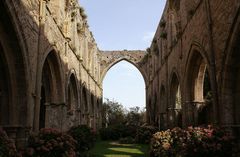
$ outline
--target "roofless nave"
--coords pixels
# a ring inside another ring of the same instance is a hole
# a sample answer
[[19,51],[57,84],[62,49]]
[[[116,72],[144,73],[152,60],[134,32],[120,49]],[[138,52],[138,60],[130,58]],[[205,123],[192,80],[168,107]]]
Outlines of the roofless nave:
[[109,68],[121,60],[126,60],[135,65],[143,75],[146,85],[148,123],[154,124],[163,129],[178,126],[185,127],[191,125],[195,125],[213,123],[233,129],[236,135],[239,135],[240,113],[240,107],[238,103],[240,98],[240,57],[239,53],[240,19],[240,2],[232,0],[227,1],[211,0],[168,0],[162,17],[151,45],[147,52],[141,51],[117,51],[104,53],[99,50],[92,35],[87,26],[86,17],[82,9],[75,0],[1,0],[0,5],[0,67],[1,71],[0,80],[0,124],[20,146],[25,140],[30,130],[36,131],[43,127],[52,127],[65,130],[72,126],[80,124],[86,124],[96,129],[101,128],[101,118],[100,114],[102,99],[102,79]]

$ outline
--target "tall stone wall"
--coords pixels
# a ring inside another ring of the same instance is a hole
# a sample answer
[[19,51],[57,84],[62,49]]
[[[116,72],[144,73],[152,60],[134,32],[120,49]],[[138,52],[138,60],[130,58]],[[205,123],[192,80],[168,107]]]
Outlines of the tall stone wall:
[[[102,89],[100,79],[100,75],[99,50],[91,32],[88,28],[87,20],[83,8],[79,6],[77,1],[54,0],[48,1],[44,0],[12,1],[1,1],[1,34],[1,67],[5,67],[5,71],[2,74],[1,84],[9,84],[9,86],[0,89],[5,93],[6,98],[1,97],[1,108],[0,112],[1,118],[1,126],[7,130],[12,138],[18,139],[17,143],[21,143],[27,135],[30,130],[37,131],[43,127],[54,127],[65,131],[72,126],[82,124],[86,124],[95,129],[101,128],[101,118],[100,113],[102,100]],[[8,67],[12,67],[13,71]]]
[[95,129],[101,128],[102,80],[108,69],[120,61],[125,60],[136,66],[143,75],[146,84],[147,108],[147,121],[164,129],[177,126],[184,127],[191,125],[216,124],[229,128],[239,136],[240,119],[239,114],[240,108],[238,104],[240,96],[240,71],[239,56],[240,12],[240,3],[236,0],[223,1],[215,0],[168,0],[154,37],[153,41],[147,51],[100,51],[88,26],[86,16],[83,9],[76,0],[2,0],[0,4],[0,67],[1,71],[0,80],[0,126],[4,128],[12,138],[16,139],[17,143],[21,145],[30,131],[36,131],[44,127],[51,127],[66,130],[75,125],[86,124]]
[[[236,131],[239,127],[239,116],[236,114],[240,111],[236,104],[238,91],[238,70],[239,62],[233,60],[233,56],[237,57],[239,41],[238,37],[239,35],[239,1],[197,0],[199,1],[181,0],[174,1],[168,0],[164,12],[149,50],[146,68],[149,76],[147,87],[147,105],[149,109],[149,121],[157,125],[162,129],[170,128],[176,126],[185,127],[190,125],[211,124],[216,124],[231,128]],[[233,75],[237,76],[233,80]]]

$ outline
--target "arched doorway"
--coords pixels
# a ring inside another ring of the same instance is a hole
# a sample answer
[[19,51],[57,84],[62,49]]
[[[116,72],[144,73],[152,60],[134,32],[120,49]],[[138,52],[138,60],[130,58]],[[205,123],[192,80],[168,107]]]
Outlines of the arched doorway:
[[188,96],[187,100],[188,114],[190,121],[191,125],[204,125],[211,124],[213,121],[213,113],[212,94],[211,89],[210,76],[206,59],[204,59],[200,52],[196,50],[192,51],[192,55],[188,70],[187,88]]
[[170,114],[169,115],[170,125],[173,126],[182,127],[182,108],[181,93],[179,80],[176,74],[174,73],[173,73],[170,86],[170,98],[171,96],[170,102],[170,106],[169,110]]
[[76,79],[74,75],[75,74],[71,74],[71,75],[69,79],[68,84],[67,101],[68,111],[73,111],[77,109],[79,101],[78,98],[78,91]]
[[[107,71],[103,81],[103,96],[104,100],[112,100],[122,105],[123,109],[125,107],[126,109],[130,111],[130,108],[139,107],[142,112],[145,108],[146,106],[145,85],[145,81],[143,76],[141,72],[135,64],[127,60],[123,59],[122,60],[118,60],[112,64],[111,65],[106,71]],[[149,104],[149,102],[147,105],[148,118],[145,119],[151,120],[151,124],[152,123],[156,122],[154,121],[155,115],[151,113],[154,112],[153,107],[153,103]],[[151,99],[149,97],[148,101]]]
[[69,126],[67,127],[72,127],[73,125],[77,125],[77,123],[79,119],[77,111],[79,101],[78,100],[78,90],[77,85],[76,78],[74,74],[71,74],[69,80],[68,79],[67,92],[67,110],[68,114]]
[[42,70],[42,77],[41,98],[40,108],[39,121],[39,129],[40,129],[44,127],[53,127],[60,128],[61,126],[61,118],[59,119],[55,116],[58,116],[57,110],[59,110],[57,108],[53,109],[52,106],[61,104],[63,101],[63,96],[62,79],[60,69],[61,67],[55,52],[51,51],[47,56],[44,62]]

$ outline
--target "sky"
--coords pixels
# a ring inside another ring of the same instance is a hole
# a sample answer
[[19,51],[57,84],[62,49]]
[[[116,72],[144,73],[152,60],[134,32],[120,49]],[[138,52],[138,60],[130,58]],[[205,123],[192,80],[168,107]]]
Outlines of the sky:
[[[97,44],[100,50],[146,50],[150,45],[156,30],[166,2],[166,0],[79,0],[80,5],[84,7],[85,11],[88,16],[89,29],[92,31]],[[120,103],[127,108],[136,106],[145,107],[145,84],[141,73],[131,64],[127,62],[120,62],[109,70],[103,82],[103,97],[106,98],[113,99]]]

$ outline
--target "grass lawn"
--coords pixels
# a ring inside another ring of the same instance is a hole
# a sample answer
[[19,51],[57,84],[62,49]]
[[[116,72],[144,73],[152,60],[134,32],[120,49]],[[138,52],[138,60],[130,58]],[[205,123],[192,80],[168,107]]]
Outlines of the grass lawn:
[[116,142],[110,141],[98,141],[95,145],[95,147],[89,151],[90,156],[93,157],[147,157],[148,155],[149,146],[148,145],[138,144],[120,144]]

